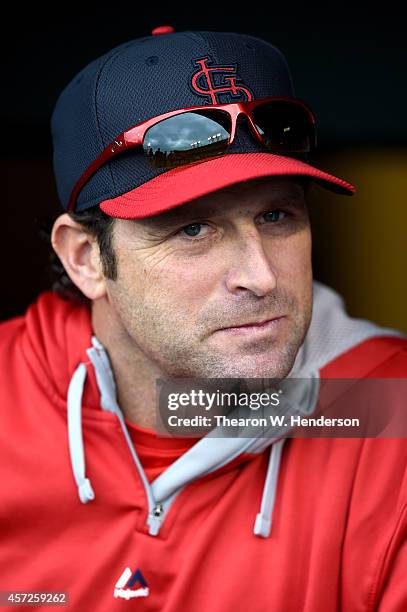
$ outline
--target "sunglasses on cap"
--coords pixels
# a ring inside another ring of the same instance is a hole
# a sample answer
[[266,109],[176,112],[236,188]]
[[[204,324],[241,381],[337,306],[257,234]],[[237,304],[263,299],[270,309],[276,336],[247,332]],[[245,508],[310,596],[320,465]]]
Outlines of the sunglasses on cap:
[[126,150],[142,146],[145,156],[152,167],[160,169],[169,169],[206,160],[226,153],[234,140],[238,118],[242,115],[246,117],[249,128],[256,140],[264,146],[268,151],[279,154],[301,154],[311,152],[316,146],[316,117],[303,101],[296,98],[268,97],[251,101],[218,105],[195,106],[176,110],[151,118],[122,132],[108,145],[88,167],[73,188],[68,205],[68,211],[75,211],[78,194],[89,179],[100,167]]

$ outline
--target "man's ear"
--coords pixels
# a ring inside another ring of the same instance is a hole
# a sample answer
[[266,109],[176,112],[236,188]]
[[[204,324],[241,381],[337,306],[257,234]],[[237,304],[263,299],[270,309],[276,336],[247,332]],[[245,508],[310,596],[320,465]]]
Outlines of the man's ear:
[[71,280],[82,292],[89,300],[94,300],[104,296],[106,292],[106,285],[101,262],[99,248],[96,238],[86,231],[83,226],[76,222],[65,212],[57,218],[53,226],[51,237],[51,241],[53,248],[57,254]]

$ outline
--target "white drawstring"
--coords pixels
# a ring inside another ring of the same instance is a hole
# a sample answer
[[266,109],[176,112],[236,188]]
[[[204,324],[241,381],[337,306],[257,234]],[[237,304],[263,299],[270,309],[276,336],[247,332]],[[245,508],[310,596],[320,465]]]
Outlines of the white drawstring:
[[87,373],[85,364],[81,363],[74,372],[69,385],[67,398],[68,404],[68,432],[70,455],[73,472],[81,502],[85,504],[94,499],[95,495],[89,479],[85,477],[85,463],[81,416],[83,388]]
[[263,490],[260,513],[257,514],[253,530],[254,534],[264,538],[269,537],[271,531],[272,517],[276,496],[276,490],[277,486],[281,454],[286,438],[282,438],[273,444],[271,447],[266,478]]

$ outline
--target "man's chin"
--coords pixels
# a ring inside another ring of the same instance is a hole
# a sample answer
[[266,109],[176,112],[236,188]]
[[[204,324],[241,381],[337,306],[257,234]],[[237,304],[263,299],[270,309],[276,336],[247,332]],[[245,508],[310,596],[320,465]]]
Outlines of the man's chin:
[[217,366],[213,362],[212,366],[213,372],[208,374],[207,378],[265,378],[282,379],[286,377],[292,369],[295,359],[295,355],[289,355],[283,352],[268,351],[268,353],[247,355],[233,358],[232,356],[220,361]]

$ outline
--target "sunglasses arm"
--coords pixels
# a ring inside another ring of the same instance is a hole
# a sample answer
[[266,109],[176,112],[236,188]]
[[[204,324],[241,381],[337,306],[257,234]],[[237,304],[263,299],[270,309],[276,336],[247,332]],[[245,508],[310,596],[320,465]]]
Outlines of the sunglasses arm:
[[130,130],[129,132],[121,134],[112,141],[97,157],[88,167],[76,184],[71,194],[67,210],[70,212],[74,212],[76,205],[77,196],[84,186],[97,170],[115,156],[128,148],[131,148],[137,144],[136,137],[135,139],[136,134],[131,135],[131,132],[136,130]]

